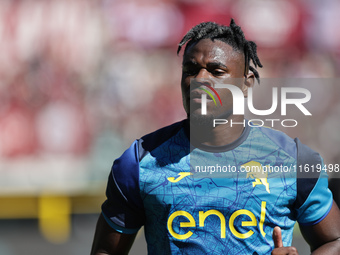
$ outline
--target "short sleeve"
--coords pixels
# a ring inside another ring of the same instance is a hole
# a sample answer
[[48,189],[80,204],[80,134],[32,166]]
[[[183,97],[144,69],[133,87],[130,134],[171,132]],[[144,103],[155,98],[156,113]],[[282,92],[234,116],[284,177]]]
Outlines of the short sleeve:
[[[297,219],[300,224],[305,225],[313,225],[318,223],[324,219],[328,214],[332,206],[333,202],[333,198],[332,193],[328,187],[328,177],[326,172],[322,172],[319,177],[312,190],[308,196],[306,200],[301,206],[301,207],[297,209]],[[307,182],[312,179],[306,179],[303,181]]]
[[138,141],[135,141],[122,155],[122,156],[114,161],[108,180],[106,192],[107,199],[102,206],[102,214],[109,225],[117,231],[122,233],[131,234],[136,233],[143,224],[144,226],[145,217],[142,199],[140,195],[139,180],[139,168],[138,145]]
[[333,203],[333,197],[332,193],[328,187],[328,176],[324,168],[324,163],[322,158],[319,154],[300,142],[298,139],[295,139],[297,146],[297,197],[295,202],[296,218],[299,223],[303,225],[313,225],[318,223],[324,219],[328,215]]

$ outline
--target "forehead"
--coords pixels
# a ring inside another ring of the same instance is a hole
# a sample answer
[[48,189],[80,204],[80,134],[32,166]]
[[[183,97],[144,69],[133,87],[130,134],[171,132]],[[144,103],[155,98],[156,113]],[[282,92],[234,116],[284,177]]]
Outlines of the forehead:
[[191,59],[199,60],[212,61],[217,61],[225,64],[232,62],[242,62],[243,64],[244,58],[244,54],[239,51],[234,50],[230,45],[220,40],[216,39],[213,41],[210,39],[203,39],[194,43],[187,48],[185,52],[183,57],[183,61]]

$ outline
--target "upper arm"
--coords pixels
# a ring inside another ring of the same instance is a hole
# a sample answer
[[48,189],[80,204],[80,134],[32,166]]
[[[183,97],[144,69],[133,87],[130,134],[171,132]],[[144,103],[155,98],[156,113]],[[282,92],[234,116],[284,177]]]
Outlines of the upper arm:
[[109,225],[112,228],[121,233],[128,234],[135,234],[145,222],[145,214],[143,201],[141,195],[139,183],[139,168],[138,145],[135,141],[123,154],[120,158],[116,159],[112,167],[108,180],[106,192],[106,200],[102,206],[102,215],[104,219]]
[[97,224],[96,230],[92,246],[91,255],[103,255],[101,254],[119,255],[128,254],[129,251],[134,241],[136,234],[123,234],[118,232],[111,228],[104,218],[102,214],[100,214]]
[[295,202],[297,217],[302,235],[316,254],[339,254],[340,246],[340,212],[335,202],[334,202],[332,193],[328,187],[328,177],[327,173],[324,169],[324,165],[323,160],[319,154],[302,144],[296,138],[297,148],[297,165],[307,165],[307,169],[312,166],[316,169],[320,169],[321,166],[322,171],[299,171],[297,174],[297,197]]
[[340,212],[338,207],[334,201],[331,209],[325,218],[317,224],[309,226],[303,225],[300,224],[300,229],[303,236],[310,246],[312,251],[325,244],[335,241],[340,238]]
[[106,192],[107,199],[102,206],[102,212],[98,220],[91,255],[109,254],[127,254],[130,249],[132,244],[139,229],[144,224],[145,218],[143,203],[140,193],[139,182],[139,170],[138,143],[134,142],[122,155],[120,158],[116,159],[112,167],[108,180]]

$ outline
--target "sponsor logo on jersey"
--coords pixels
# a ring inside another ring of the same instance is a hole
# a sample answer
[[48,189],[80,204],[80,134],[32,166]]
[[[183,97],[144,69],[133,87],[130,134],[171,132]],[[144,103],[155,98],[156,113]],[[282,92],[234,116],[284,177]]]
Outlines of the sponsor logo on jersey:
[[244,233],[239,232],[235,227],[235,219],[240,216],[243,215],[249,216],[250,220],[241,222],[241,226],[246,227],[256,227],[258,224],[259,231],[264,238],[266,234],[264,231],[264,224],[266,212],[266,202],[262,200],[261,205],[261,210],[259,223],[253,212],[245,209],[238,210],[232,213],[227,224],[227,220],[221,212],[217,210],[199,211],[198,214],[198,226],[192,214],[186,211],[182,210],[173,212],[169,217],[167,223],[168,230],[171,236],[177,239],[183,240],[191,237],[194,232],[190,231],[194,229],[189,230],[184,234],[180,234],[174,231],[173,222],[175,218],[181,216],[186,218],[184,222],[180,222],[180,228],[201,228],[205,227],[205,219],[210,216],[214,215],[218,217],[220,221],[220,238],[226,238],[226,229],[228,228],[232,234],[236,237],[241,239],[245,239],[251,237],[255,232],[251,229]]
[[167,180],[173,183],[179,182],[181,180],[186,177],[190,175],[192,175],[192,173],[190,172],[182,172],[178,173],[179,177],[175,178],[176,177],[168,177]]

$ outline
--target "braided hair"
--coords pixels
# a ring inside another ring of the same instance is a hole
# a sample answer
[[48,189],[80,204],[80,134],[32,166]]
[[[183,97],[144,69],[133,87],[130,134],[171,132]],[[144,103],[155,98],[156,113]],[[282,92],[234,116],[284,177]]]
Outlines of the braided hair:
[[[188,47],[194,43],[199,41],[202,39],[210,38],[212,40],[217,39],[222,41],[228,44],[235,50],[243,53],[245,57],[245,71],[244,75],[246,76],[249,70],[253,72],[258,82],[260,81],[259,73],[256,71],[257,66],[262,67],[262,65],[257,55],[257,45],[252,41],[247,41],[242,30],[240,26],[236,25],[234,19],[231,19],[229,27],[212,22],[204,22],[199,24],[194,27],[184,36],[179,44],[177,52],[178,55],[183,45],[184,46],[187,42],[184,52],[185,53]],[[254,67],[250,65],[250,60],[252,60]]]

